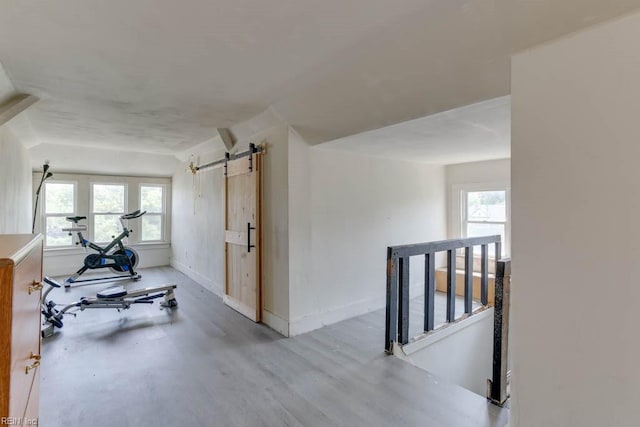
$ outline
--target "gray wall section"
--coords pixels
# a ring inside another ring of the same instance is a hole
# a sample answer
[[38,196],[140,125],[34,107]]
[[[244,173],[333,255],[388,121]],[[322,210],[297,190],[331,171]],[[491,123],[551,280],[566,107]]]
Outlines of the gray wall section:
[[32,201],[31,195],[32,189],[31,167],[27,151],[13,133],[8,125],[0,126],[0,233],[4,234],[19,233],[31,233]]

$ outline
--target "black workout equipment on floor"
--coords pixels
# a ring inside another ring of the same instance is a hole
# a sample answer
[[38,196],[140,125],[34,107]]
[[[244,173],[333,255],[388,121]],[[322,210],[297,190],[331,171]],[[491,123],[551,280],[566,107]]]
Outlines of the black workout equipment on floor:
[[[124,245],[123,240],[129,236],[131,232],[125,223],[126,220],[138,218],[145,214],[146,211],[141,212],[137,209],[136,211],[120,216],[119,220],[122,226],[122,230],[121,234],[114,238],[108,245],[103,247],[84,238],[82,232],[87,230],[86,225],[79,225],[78,222],[87,218],[83,216],[66,217],[66,220],[72,223],[72,227],[63,229],[63,231],[68,231],[70,235],[76,232],[78,241],[75,243],[97,252],[87,255],[84,260],[84,265],[71,276],[64,281],[64,287],[68,288],[75,283],[88,283],[109,281],[127,279],[137,280],[142,277],[134,270],[139,261],[138,253],[132,248]],[[81,275],[88,270],[99,269],[107,268],[118,276],[101,277],[88,279],[78,280]]]
[[41,332],[43,338],[49,337],[53,335],[55,328],[62,328],[64,314],[74,314],[71,310],[83,311],[87,309],[110,308],[119,310],[128,309],[134,304],[153,304],[153,299],[164,298],[162,306],[168,308],[176,308],[178,304],[174,292],[177,286],[173,284],[156,287],[131,290],[127,290],[120,286],[112,287],[98,292],[95,297],[83,297],[79,300],[68,304],[57,304],[48,297],[53,289],[59,288],[63,285],[50,277],[45,277],[44,282],[50,287],[42,294],[41,307],[41,312],[43,316],[43,326]]

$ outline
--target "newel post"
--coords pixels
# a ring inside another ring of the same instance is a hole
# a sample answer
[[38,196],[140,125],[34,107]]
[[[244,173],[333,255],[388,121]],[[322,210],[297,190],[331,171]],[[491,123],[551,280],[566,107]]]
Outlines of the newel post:
[[493,360],[492,379],[488,379],[488,399],[493,403],[499,406],[503,406],[509,396],[507,390],[508,366],[508,352],[510,300],[511,270],[511,259],[502,259],[497,262],[497,269],[495,277],[494,329],[493,346]]

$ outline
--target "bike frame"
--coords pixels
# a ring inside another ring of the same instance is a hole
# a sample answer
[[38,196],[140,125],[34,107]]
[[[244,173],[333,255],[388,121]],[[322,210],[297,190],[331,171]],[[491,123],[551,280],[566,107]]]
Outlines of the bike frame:
[[77,232],[77,236],[80,243],[84,248],[89,248],[94,250],[101,254],[106,254],[117,245],[119,248],[124,250],[124,246],[122,243],[123,239],[129,236],[130,232],[124,223],[124,219],[120,218],[119,219],[123,229],[122,233],[116,237],[106,246],[102,247],[84,238],[82,231],[78,230]]
[[[79,220],[85,218],[73,217],[66,218],[75,225],[67,230],[71,233],[76,231],[78,240],[77,244],[82,245],[85,250],[88,248],[94,250],[101,257],[111,257],[115,262],[110,264],[106,263],[100,266],[90,266],[86,264],[65,280],[64,284],[65,288],[70,288],[72,283],[88,283],[130,279],[137,280],[141,278],[139,274],[135,272],[133,263],[127,253],[126,248],[122,241],[131,234],[125,223],[125,220],[137,218],[145,214],[145,212],[136,211],[122,216],[119,219],[123,231],[106,246],[103,247],[86,239],[82,232],[86,230],[86,226],[77,224]],[[110,268],[113,272],[113,267],[121,265],[114,258],[120,255],[109,254],[115,247],[119,247],[117,251],[122,251],[123,255],[127,260],[125,265],[129,274],[128,276],[113,276],[89,279],[77,280],[83,273],[89,269],[104,268]],[[85,259],[85,264],[88,257],[93,255],[88,255]],[[131,251],[135,252],[131,247]]]

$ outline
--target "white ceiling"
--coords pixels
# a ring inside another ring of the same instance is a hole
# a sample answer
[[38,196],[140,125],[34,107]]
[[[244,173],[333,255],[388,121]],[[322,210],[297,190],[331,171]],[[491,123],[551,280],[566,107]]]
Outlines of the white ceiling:
[[[107,148],[172,156],[211,140],[217,127],[235,127],[270,108],[311,143],[321,143],[509,94],[509,56],[512,51],[524,49],[640,7],[640,0],[324,0],[213,0],[62,0],[43,2],[28,1],[4,1],[0,7],[0,60],[17,91],[33,94],[42,99],[26,112],[36,144]],[[446,146],[460,151],[450,140]]]
[[0,59],[17,89],[40,97],[41,101],[28,113],[33,125],[47,142],[125,148],[135,145],[140,151],[167,153],[183,150],[213,137],[216,127],[227,127],[252,117],[279,100],[298,76],[313,71],[329,56],[423,4],[423,0],[402,0],[391,3],[386,0],[342,0],[338,2],[307,2],[296,0],[263,1],[255,0],[125,1],[64,0],[52,2],[11,2],[2,6],[0,17]]
[[439,113],[429,116],[346,137],[320,145],[321,148],[347,151],[367,154],[372,156],[444,165],[510,157],[510,97],[506,96]]

